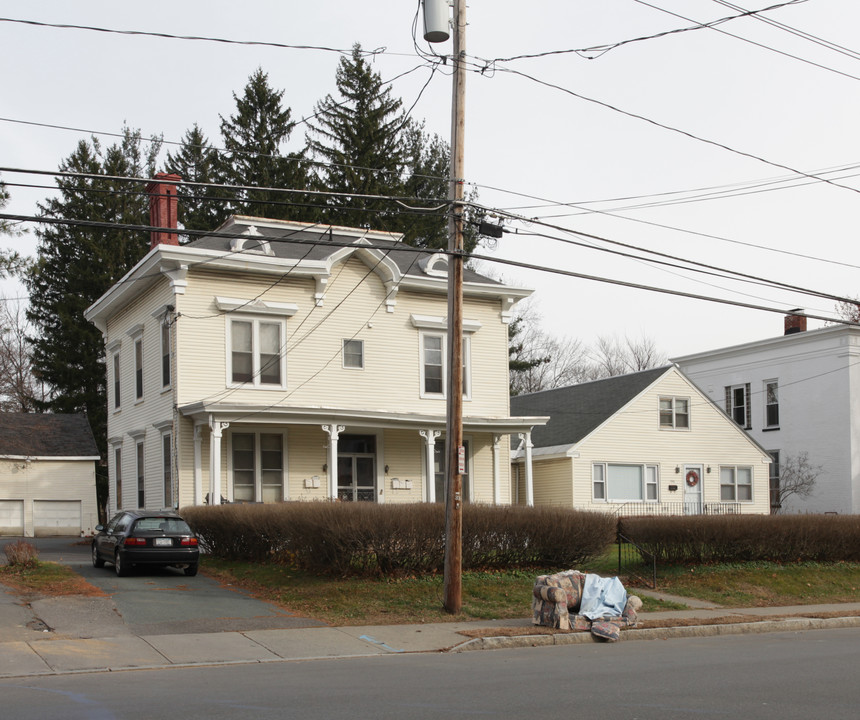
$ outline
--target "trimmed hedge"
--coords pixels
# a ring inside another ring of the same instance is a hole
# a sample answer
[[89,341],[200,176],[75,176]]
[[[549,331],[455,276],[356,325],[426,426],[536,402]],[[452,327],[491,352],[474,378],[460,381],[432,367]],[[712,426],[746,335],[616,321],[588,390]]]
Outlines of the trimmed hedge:
[[[381,505],[372,503],[288,502],[275,504],[237,504],[186,507],[181,511],[210,554],[220,558],[259,562],[287,562],[317,573],[376,575],[425,574],[444,569],[445,510],[442,504]],[[493,569],[534,566],[568,568],[601,555],[615,539],[615,518],[605,514],[554,508],[467,505],[463,506],[462,565],[464,569]]]
[[619,520],[619,531],[664,564],[765,561],[782,562],[815,561],[825,562],[860,561],[860,515],[723,515],[719,516],[652,517],[630,517]]

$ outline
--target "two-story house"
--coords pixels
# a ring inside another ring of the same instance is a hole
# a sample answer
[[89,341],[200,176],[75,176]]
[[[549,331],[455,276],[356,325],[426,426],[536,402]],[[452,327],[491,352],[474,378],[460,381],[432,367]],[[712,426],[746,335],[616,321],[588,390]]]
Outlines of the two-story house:
[[[150,252],[85,313],[104,333],[107,366],[110,508],[180,506],[222,501],[266,502],[332,499],[396,503],[442,500],[445,474],[447,255],[409,247],[395,233],[234,216],[211,234],[179,246],[175,232],[154,232]],[[531,291],[508,286],[468,270],[464,274],[463,431],[466,450],[465,500],[489,503],[511,503],[510,434],[528,434],[537,419],[510,417],[508,393],[508,326],[513,306]],[[161,175],[149,187],[153,227],[175,228],[177,176]]]
[[771,483],[774,490],[779,484],[780,466],[787,457],[806,452],[810,464],[822,467],[810,497],[789,497],[782,511],[860,513],[860,327],[837,325],[808,331],[805,317],[796,311],[785,318],[784,335],[748,343],[675,358],[680,367],[752,437],[772,454]]

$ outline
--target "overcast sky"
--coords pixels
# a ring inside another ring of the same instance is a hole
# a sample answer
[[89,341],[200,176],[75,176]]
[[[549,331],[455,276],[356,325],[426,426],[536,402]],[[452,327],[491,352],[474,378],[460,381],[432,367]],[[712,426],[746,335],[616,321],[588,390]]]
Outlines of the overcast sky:
[[[812,0],[791,3],[758,16],[788,25],[793,33],[750,16],[707,28],[649,37],[740,14],[718,0],[550,0],[473,0],[468,7],[467,53],[483,73],[469,73],[466,91],[466,180],[477,188],[480,203],[564,228],[791,285],[838,295],[860,296],[860,263],[856,249],[860,176],[860,4],[854,0]],[[0,167],[54,171],[86,133],[23,124],[15,120],[117,134],[124,123],[175,142],[196,121],[217,145],[220,114],[229,115],[251,72],[262,66],[297,120],[312,114],[315,103],[333,90],[338,53],[125,35],[32,26],[0,21],[1,60]],[[317,0],[311,3],[277,1],[151,0],[144,4],[101,0],[6,0],[0,8],[2,18],[334,48],[385,49],[372,61],[384,80],[424,64],[413,47],[412,26],[418,0]],[[491,270],[513,284],[533,288],[545,329],[591,343],[599,335],[648,336],[668,355],[679,355],[782,334],[782,315],[496,264]],[[620,257],[557,239],[610,246],[534,223],[507,221],[508,232],[488,254],[501,259],[786,310],[798,307],[823,316],[835,316],[834,301]],[[421,91],[431,72],[422,67],[394,83],[394,91],[430,131],[449,138],[451,83],[446,67]],[[13,198],[5,211],[31,216],[50,190],[17,188],[14,183],[48,184],[50,178],[2,172]],[[519,55],[616,45],[605,53],[556,53],[537,58],[490,62]],[[0,238],[0,246],[34,252],[33,232],[23,239]],[[747,11],[776,5],[778,0],[737,0]],[[304,142],[303,124],[292,135],[293,150]],[[824,176],[841,187],[806,177],[845,167]],[[21,290],[5,282],[0,291],[17,295]],[[450,43],[434,46],[439,54],[452,51]]]

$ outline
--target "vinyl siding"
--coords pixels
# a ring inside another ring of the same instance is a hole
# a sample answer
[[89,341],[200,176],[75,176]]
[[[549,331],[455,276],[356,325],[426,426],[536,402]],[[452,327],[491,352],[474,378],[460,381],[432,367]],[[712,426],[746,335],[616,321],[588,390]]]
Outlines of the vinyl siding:
[[[540,482],[534,482],[534,500],[536,505],[559,505],[569,507],[573,504],[573,467],[571,458],[556,458],[558,459],[540,460],[533,463],[533,478],[540,477]],[[522,493],[525,498],[525,490],[523,486]]]

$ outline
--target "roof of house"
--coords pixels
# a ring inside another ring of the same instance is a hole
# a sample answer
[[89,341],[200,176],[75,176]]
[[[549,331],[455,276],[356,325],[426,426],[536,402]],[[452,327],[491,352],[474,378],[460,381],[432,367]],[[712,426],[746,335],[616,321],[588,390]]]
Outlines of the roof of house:
[[92,458],[100,456],[86,415],[80,414],[0,413],[0,457],[71,457]]
[[551,416],[550,420],[545,426],[533,428],[531,441],[535,447],[544,447],[572,445],[583,439],[673,367],[669,365],[657,368],[575,385],[510,397],[511,414],[517,416]]

